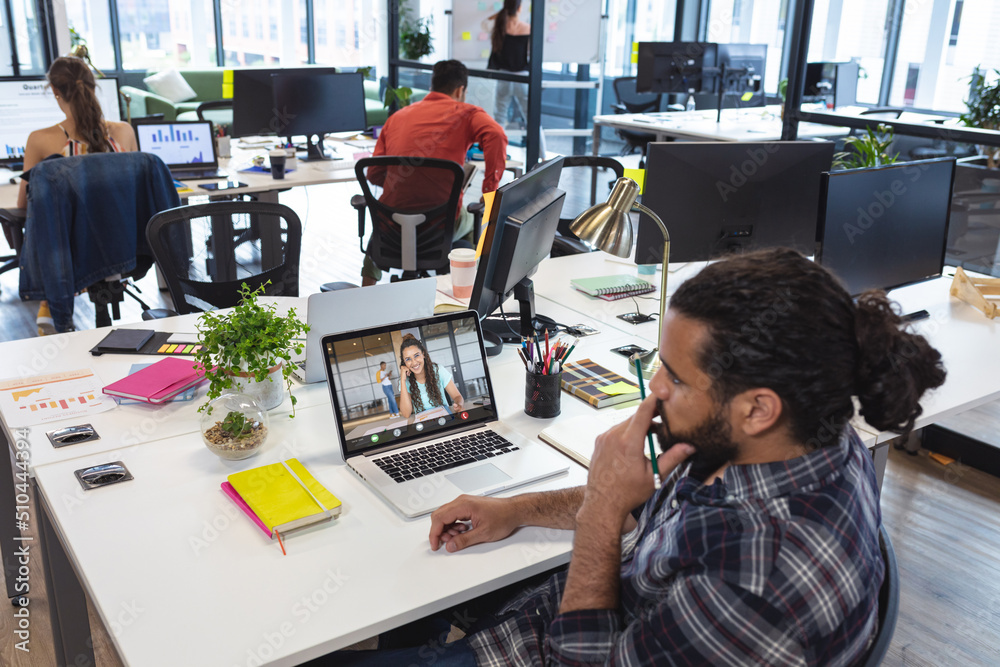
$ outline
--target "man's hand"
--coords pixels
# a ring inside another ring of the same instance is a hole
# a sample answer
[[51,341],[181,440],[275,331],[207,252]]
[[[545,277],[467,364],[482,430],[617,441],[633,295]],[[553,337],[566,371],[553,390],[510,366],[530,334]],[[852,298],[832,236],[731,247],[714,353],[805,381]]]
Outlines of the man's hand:
[[[655,415],[657,400],[655,396],[648,396],[641,404],[633,417],[598,436],[589,471],[584,507],[595,504],[601,508],[601,513],[608,512],[624,520],[630,511],[644,502],[651,496],[654,490],[652,465],[643,452],[648,447],[646,436]],[[664,478],[695,451],[689,444],[677,444],[657,458],[660,477]]]
[[431,515],[432,523],[429,538],[431,549],[437,551],[443,543],[447,551],[454,552],[475,544],[497,541],[508,537],[520,524],[512,499],[503,499],[464,495],[441,507]]

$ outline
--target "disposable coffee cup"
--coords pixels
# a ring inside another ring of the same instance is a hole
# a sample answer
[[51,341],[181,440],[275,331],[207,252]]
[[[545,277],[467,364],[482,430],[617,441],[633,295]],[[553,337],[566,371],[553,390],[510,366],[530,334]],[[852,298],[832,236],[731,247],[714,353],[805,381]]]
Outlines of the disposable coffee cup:
[[474,250],[466,248],[456,248],[449,253],[450,269],[454,296],[459,299],[466,299],[471,297],[473,286],[475,279],[477,263]]
[[284,179],[286,165],[287,155],[284,149],[274,149],[269,152],[269,157],[271,174],[274,179]]

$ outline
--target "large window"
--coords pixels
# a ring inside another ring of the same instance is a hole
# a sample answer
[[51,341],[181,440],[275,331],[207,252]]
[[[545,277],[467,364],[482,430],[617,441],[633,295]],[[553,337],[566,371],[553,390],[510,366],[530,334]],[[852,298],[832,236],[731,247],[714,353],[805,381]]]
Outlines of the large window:
[[971,73],[978,67],[989,71],[1000,66],[1000,48],[996,40],[996,27],[1000,18],[1000,4],[992,0],[926,0],[920,3],[907,3],[904,12],[898,53],[889,98],[891,105],[950,111],[964,111],[964,101],[968,96]]
[[120,42],[122,69],[143,71],[176,68],[213,66],[216,62],[216,55],[212,6],[202,0],[116,0]]
[[776,93],[781,75],[781,68],[787,19],[788,0],[711,0],[709,7],[709,19],[706,42],[729,43],[767,44],[767,56],[764,86],[768,93]]
[[[44,59],[42,38],[43,30],[38,16],[36,3],[32,0],[10,0],[9,4],[5,3],[0,6],[0,64],[0,76],[23,75],[39,75],[45,73],[46,67]],[[13,28],[14,45],[10,43],[10,27]],[[14,55],[11,51],[16,51],[17,70],[13,67]],[[7,15],[7,6],[12,10],[11,15]]]
[[889,5],[888,0],[816,0],[811,31],[808,56],[809,62],[843,62],[856,59],[861,67],[857,93],[857,102],[877,105],[885,59],[885,36]]
[[288,1],[280,2],[257,0],[228,0],[221,5],[222,13],[224,60],[225,65],[233,67],[250,66],[268,66],[275,65],[294,66],[308,63],[308,46],[299,30],[299,25],[306,23],[305,3]]
[[114,48],[111,31],[110,8],[107,0],[83,0],[83,1],[66,3],[67,21],[70,28],[81,38],[85,41],[92,62],[100,69],[116,69]]

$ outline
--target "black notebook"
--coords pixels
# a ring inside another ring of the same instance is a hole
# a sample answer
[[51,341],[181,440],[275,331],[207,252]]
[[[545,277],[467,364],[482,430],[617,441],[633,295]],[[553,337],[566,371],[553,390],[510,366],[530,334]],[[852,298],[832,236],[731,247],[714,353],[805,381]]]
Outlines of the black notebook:
[[96,349],[102,352],[138,352],[155,333],[153,330],[137,329],[117,329],[112,331],[99,342]]

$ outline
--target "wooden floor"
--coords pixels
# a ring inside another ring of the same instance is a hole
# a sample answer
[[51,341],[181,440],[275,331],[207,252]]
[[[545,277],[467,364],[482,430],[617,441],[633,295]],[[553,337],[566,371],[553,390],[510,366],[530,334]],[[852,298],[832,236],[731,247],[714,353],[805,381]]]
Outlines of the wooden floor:
[[[887,468],[882,497],[883,518],[895,546],[901,577],[901,610],[896,632],[885,665],[929,666],[952,665],[1000,666],[1000,480],[957,463],[946,468],[921,455],[914,457],[892,450]],[[301,281],[303,295],[317,291],[321,283],[333,280],[358,281],[362,259],[357,243],[355,214],[347,202],[358,189],[352,184],[298,188],[282,194],[281,201],[296,210],[304,221]],[[37,548],[32,559],[31,628],[30,654],[14,649],[14,626],[13,607],[0,607],[0,667],[53,666],[48,605]],[[35,304],[20,302],[17,297],[17,271],[0,275],[0,341],[34,336]],[[105,628],[91,609],[97,664],[101,667],[121,664]],[[83,296],[76,301],[77,328],[93,327],[93,310]],[[151,276],[140,282],[142,297],[154,306],[163,302]],[[125,303],[123,321],[137,321],[141,312],[137,305]],[[987,406],[984,429],[1000,415],[997,408]],[[182,638],[163,638],[168,642]]]

